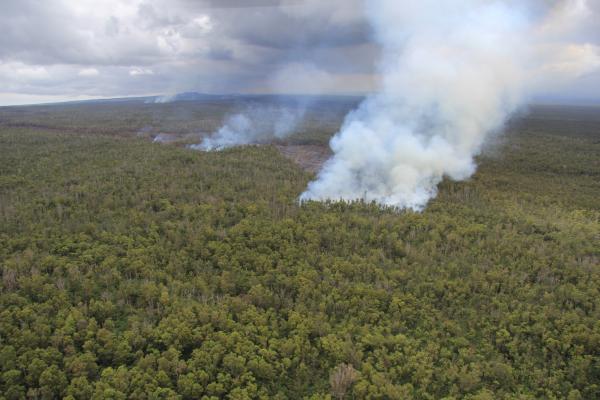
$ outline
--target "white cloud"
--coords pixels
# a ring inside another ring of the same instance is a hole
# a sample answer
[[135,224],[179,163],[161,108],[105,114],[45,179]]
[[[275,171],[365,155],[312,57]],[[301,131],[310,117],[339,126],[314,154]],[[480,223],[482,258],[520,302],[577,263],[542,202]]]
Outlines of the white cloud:
[[85,77],[94,77],[99,75],[101,73],[95,68],[83,68],[85,69],[81,69],[78,73],[78,76]]
[[570,77],[579,77],[600,68],[600,47],[590,44],[577,45],[575,44],[570,44],[554,49],[554,56],[552,61],[548,64],[544,66],[545,70],[553,75],[563,76],[568,79]]
[[30,80],[40,80],[48,78],[49,76],[48,72],[45,67],[41,66],[22,66],[24,67],[16,68],[15,72],[18,77],[23,79]]
[[148,68],[134,67],[129,70],[129,75],[134,77],[137,76],[150,75],[154,75],[154,71],[153,70]]
[[200,15],[192,20],[192,27],[197,29],[200,33],[205,34],[210,32],[213,28],[212,20],[211,20],[210,16],[206,15]]

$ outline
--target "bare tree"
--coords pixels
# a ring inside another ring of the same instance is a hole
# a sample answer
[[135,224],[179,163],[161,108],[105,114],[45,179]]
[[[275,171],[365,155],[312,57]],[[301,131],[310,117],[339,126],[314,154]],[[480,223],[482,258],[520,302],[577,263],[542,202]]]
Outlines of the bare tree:
[[330,376],[330,382],[332,395],[337,399],[343,399],[347,391],[358,378],[359,373],[354,369],[352,365],[346,364],[341,364],[333,370]]

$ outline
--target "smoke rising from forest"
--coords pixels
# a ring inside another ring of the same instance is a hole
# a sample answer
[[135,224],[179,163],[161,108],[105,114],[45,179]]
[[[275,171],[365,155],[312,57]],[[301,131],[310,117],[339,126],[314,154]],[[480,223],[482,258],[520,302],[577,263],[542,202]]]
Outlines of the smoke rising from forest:
[[244,111],[232,115],[228,117],[221,128],[209,136],[204,138],[200,144],[189,146],[193,149],[205,151],[216,151],[236,146],[251,144],[263,143],[275,139],[282,139],[292,134],[304,117],[306,110],[306,105],[288,106],[276,106],[256,105],[247,107]]
[[[553,67],[564,62],[542,54],[550,45],[543,36],[549,18],[566,26],[585,13],[585,1],[564,2],[540,15],[534,15],[532,2],[478,0],[399,2],[395,0],[374,0],[367,3],[368,16],[383,54],[379,69],[381,80],[379,91],[365,100],[359,108],[348,115],[339,133],[330,142],[334,154],[302,196],[300,200],[352,200],[361,198],[385,205],[421,210],[436,193],[437,185],[445,176],[457,181],[469,178],[476,170],[474,158],[480,151],[487,137],[500,129],[506,120],[550,74],[556,80],[564,71]],[[594,65],[583,65],[578,73]]]

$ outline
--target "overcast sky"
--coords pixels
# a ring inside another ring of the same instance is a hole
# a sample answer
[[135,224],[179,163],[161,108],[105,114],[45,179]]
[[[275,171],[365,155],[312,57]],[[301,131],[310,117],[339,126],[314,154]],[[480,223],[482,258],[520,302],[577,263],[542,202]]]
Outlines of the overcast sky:
[[[134,96],[192,91],[212,93],[321,93],[347,94],[365,93],[374,89],[377,78],[374,73],[379,51],[373,43],[361,0],[13,0],[2,0],[0,46],[0,105],[106,97]],[[574,46],[600,65],[600,0],[587,0],[591,7],[589,18],[563,44],[565,49]],[[567,98],[600,98],[600,71],[586,73],[558,88],[549,88],[545,94]],[[553,0],[533,0],[551,4]]]

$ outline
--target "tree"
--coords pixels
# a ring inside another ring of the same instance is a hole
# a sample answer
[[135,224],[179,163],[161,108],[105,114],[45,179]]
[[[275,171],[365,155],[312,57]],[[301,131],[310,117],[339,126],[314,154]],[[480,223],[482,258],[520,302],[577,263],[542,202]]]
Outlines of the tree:
[[346,394],[348,390],[352,385],[358,378],[359,374],[351,365],[347,364],[341,364],[332,371],[329,379],[331,388],[331,392],[334,397],[338,399],[343,399]]

